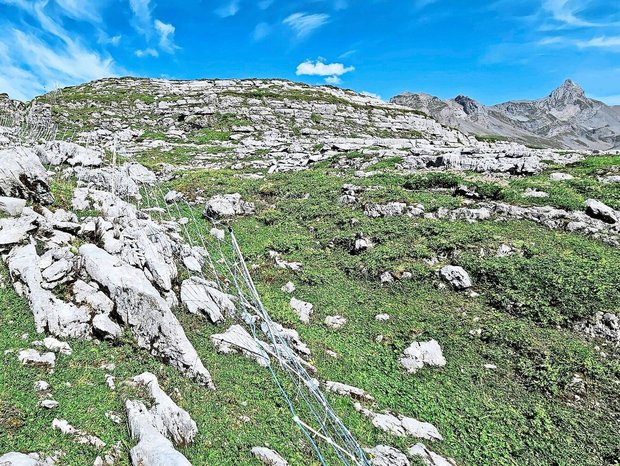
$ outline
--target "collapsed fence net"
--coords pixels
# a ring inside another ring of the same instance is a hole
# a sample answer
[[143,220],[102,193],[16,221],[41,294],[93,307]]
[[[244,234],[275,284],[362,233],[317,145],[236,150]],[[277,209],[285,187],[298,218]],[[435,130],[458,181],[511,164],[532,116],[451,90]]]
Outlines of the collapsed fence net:
[[[131,187],[123,186],[124,175],[121,171],[134,161],[134,155],[115,140],[107,143],[108,163],[103,169],[109,171],[111,192],[125,202],[134,205],[161,225],[177,225],[181,238],[202,260],[199,267],[188,265],[177,251],[175,262],[185,269],[185,275],[194,279],[194,287],[186,287],[184,303],[195,301],[198,306],[204,298],[204,285],[235,297],[236,313],[228,316],[245,329],[253,343],[252,348],[240,348],[246,353],[252,350],[254,359],[269,371],[288,408],[292,419],[312,448],[321,465],[371,466],[364,451],[333,409],[321,389],[319,381],[310,374],[316,370],[303,357],[303,352],[291,339],[291,329],[287,329],[272,320],[268,311],[262,302],[234,233],[226,224],[215,219],[203,219],[200,213],[184,197],[166,203],[164,189],[157,179],[142,179],[138,186],[139,192],[132,192]],[[40,144],[46,147],[58,140],[77,143],[88,148],[102,145],[93,134],[71,130],[60,132],[55,124],[38,121],[31,108],[24,112],[0,109],[0,129],[12,137],[12,145]],[[65,160],[45,166],[54,183],[66,183],[67,175],[59,166],[54,169],[53,165],[64,165]],[[155,248],[162,229],[147,228],[146,234],[151,240],[146,247]]]
[[[253,341],[252,349],[242,348],[243,352],[253,351],[253,357],[270,372],[274,382],[284,399],[294,422],[307,440],[322,465],[341,464],[347,466],[367,466],[371,464],[362,448],[333,409],[321,389],[319,381],[310,374],[316,370],[292,346],[290,331],[272,320],[268,311],[261,300],[234,232],[226,223],[215,219],[203,219],[200,213],[183,197],[166,203],[164,189],[158,181],[142,183],[140,208],[159,218],[160,223],[176,223],[180,225],[181,235],[192,251],[200,251],[204,259],[204,266],[198,269],[185,266],[181,257],[176,261],[186,268],[187,274],[198,279],[194,290],[189,287],[185,301],[193,299],[200,300],[203,295],[201,285],[211,286],[236,298],[238,312],[234,317],[235,323],[247,330]],[[114,142],[112,164],[118,160],[131,161],[134,155]]]

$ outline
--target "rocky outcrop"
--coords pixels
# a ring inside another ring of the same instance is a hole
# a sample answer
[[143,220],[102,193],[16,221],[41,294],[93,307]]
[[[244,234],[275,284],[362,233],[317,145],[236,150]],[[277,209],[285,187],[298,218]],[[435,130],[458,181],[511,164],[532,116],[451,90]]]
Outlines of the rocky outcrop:
[[44,204],[50,204],[53,200],[48,183],[48,176],[44,168],[36,154],[32,149],[21,147],[15,147],[15,148],[0,150],[0,196],[15,197],[35,201]]
[[107,290],[111,299],[116,303],[116,313],[125,325],[131,329],[137,340],[138,345],[165,359],[199,383],[214,388],[211,377],[167,303],[147,278],[143,271],[126,263],[95,245],[88,244],[80,247],[79,252],[84,269],[92,279]]
[[454,289],[459,290],[466,289],[472,287],[472,283],[468,273],[460,266],[456,266],[448,265],[440,269],[439,273],[442,278],[451,285]]

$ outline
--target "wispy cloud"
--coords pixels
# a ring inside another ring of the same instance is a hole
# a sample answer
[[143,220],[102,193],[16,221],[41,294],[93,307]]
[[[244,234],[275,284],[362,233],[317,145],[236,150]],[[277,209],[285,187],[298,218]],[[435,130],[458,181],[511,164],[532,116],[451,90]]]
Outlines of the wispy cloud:
[[576,45],[580,48],[603,48],[618,49],[620,52],[620,36],[601,36],[586,40],[582,40],[576,41]]
[[551,14],[553,20],[554,20],[564,27],[580,28],[599,27],[603,27],[607,25],[602,22],[593,22],[582,18],[580,14],[590,1],[586,0],[577,1],[573,0],[545,0],[543,3],[543,9]]
[[296,71],[296,75],[300,76],[304,75],[309,76],[320,76],[325,77],[325,81],[329,84],[340,84],[341,80],[340,76],[355,70],[355,67],[349,65],[348,67],[341,63],[325,63],[323,59],[321,58],[315,61],[307,60],[298,65]]
[[130,8],[133,14],[134,26],[139,32],[148,38],[151,34],[153,25],[151,9],[150,0],[129,0]]
[[175,27],[171,24],[165,23],[157,19],[156,19],[154,23],[155,28],[159,36],[159,45],[161,49],[169,53],[175,52],[173,51],[178,48],[174,43],[174,39]]
[[219,16],[223,18],[235,16],[240,10],[239,0],[230,0],[225,4],[215,10],[215,13]]
[[148,49],[139,49],[134,52],[136,56],[141,58],[146,57],[155,57],[155,58],[159,56],[159,52],[157,50],[150,48],[146,48]]
[[419,10],[438,2],[440,0],[415,0],[414,3],[414,7]]
[[255,41],[259,41],[263,39],[268,36],[271,32],[271,27],[268,23],[262,22],[256,25],[253,31],[252,36]]
[[102,3],[101,1],[93,0],[55,0],[55,2],[66,16],[78,20],[83,20],[95,23],[100,23],[102,20],[99,9]]
[[176,30],[175,26],[164,22],[159,19],[153,19],[152,8],[150,0],[129,0],[130,8],[133,14],[133,23],[136,30],[145,37],[149,47],[142,49],[136,50],[135,54],[139,57],[143,57],[148,56],[155,57],[159,56],[159,53],[153,54],[152,51],[156,51],[154,47],[150,44],[152,40],[153,36],[157,36],[159,49],[168,53],[174,53],[179,47],[174,44],[174,34]]
[[326,14],[308,14],[301,12],[292,14],[283,20],[284,24],[289,26],[294,32],[297,38],[303,38],[309,35],[314,31],[328,22],[330,16]]

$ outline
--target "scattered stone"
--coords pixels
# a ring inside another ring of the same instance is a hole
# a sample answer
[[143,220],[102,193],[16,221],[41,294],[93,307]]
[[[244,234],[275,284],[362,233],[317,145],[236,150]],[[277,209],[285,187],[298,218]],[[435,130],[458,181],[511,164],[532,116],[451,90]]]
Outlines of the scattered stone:
[[410,463],[405,454],[392,447],[384,445],[377,445],[376,447],[364,450],[371,456],[370,461],[373,466],[410,466]]
[[419,421],[413,418],[397,415],[390,413],[376,413],[362,407],[361,403],[355,402],[355,409],[370,419],[373,425],[378,428],[393,435],[401,437],[412,436],[429,440],[443,440],[436,427],[429,423]]
[[122,419],[120,415],[119,414],[112,411],[106,411],[105,413],[105,417],[115,424],[120,424],[122,423]]
[[224,230],[219,229],[215,227],[212,227],[210,231],[211,236],[221,241],[223,241],[225,238],[225,234]]
[[419,443],[409,448],[408,453],[413,457],[420,457],[426,466],[456,466],[456,462],[451,459],[447,459],[435,453],[430,450],[424,445],[421,443]]
[[527,188],[522,195],[523,197],[532,198],[546,198],[550,195],[546,192],[540,191],[536,189],[528,188]]
[[109,374],[106,374],[105,376],[105,380],[106,384],[110,390],[114,391],[116,388],[115,377]]
[[269,359],[265,351],[247,331],[241,325],[233,325],[224,333],[211,335],[210,339],[215,345],[219,352],[226,354],[240,352],[248,357],[257,361],[261,366],[265,367],[268,365]]
[[447,282],[456,290],[461,290],[469,288],[472,286],[472,283],[468,273],[460,266],[455,266],[449,265],[443,267],[440,271],[440,276]]
[[380,281],[382,284],[386,284],[394,282],[394,278],[392,274],[389,272],[387,271],[380,275]]
[[143,403],[138,401],[126,400],[126,407],[129,429],[131,437],[139,442],[130,451],[130,456],[133,465],[148,466],[191,466],[191,463],[180,453],[174,449],[171,441],[162,434],[156,420]]
[[601,338],[613,343],[620,344],[620,317],[617,315],[612,313],[599,311],[589,319],[577,324],[576,328],[593,337]]
[[287,269],[294,271],[298,271],[302,269],[302,264],[298,262],[289,262],[281,258],[281,254],[277,252],[270,249],[269,255],[274,261],[275,265],[280,268]]
[[386,321],[390,319],[390,315],[385,313],[383,314],[378,314],[375,316],[375,320],[378,321]]
[[0,456],[0,466],[54,466],[55,462],[54,458],[41,459],[39,455],[35,453],[27,454],[20,453],[16,452],[10,452],[12,453],[7,453]]
[[43,341],[44,346],[49,350],[56,353],[60,353],[66,355],[72,355],[72,350],[69,344],[61,341],[53,337],[46,337]]
[[82,444],[87,444],[99,449],[105,447],[106,444],[100,439],[97,437],[77,429],[70,424],[64,419],[59,419],[55,418],[52,423],[52,428],[59,431],[63,434],[75,437],[77,443]]
[[557,172],[555,172],[550,174],[549,178],[553,181],[560,181],[571,180],[575,178],[571,175],[566,173]]
[[374,247],[374,243],[368,238],[362,237],[364,236],[360,236],[356,238],[352,252],[355,254],[358,254]]
[[305,302],[293,297],[290,301],[290,305],[298,316],[302,323],[309,323],[310,316],[313,312],[313,306],[311,303]]
[[240,193],[235,193],[233,194],[217,195],[211,198],[206,204],[203,215],[209,218],[230,217],[240,215],[250,215],[255,213],[255,207],[253,203],[242,201]]
[[337,382],[327,381],[325,384],[327,390],[344,396],[349,396],[354,399],[368,401],[374,401],[374,398],[367,392],[362,389],[352,386]]
[[11,197],[0,196],[0,213],[6,214],[10,216],[17,217],[21,215],[26,204],[26,200],[17,198]]
[[59,406],[59,404],[58,402],[54,400],[47,399],[42,401],[38,404],[42,407],[46,409],[53,409]]
[[39,392],[43,392],[48,390],[50,389],[50,385],[45,381],[40,380],[40,381],[35,382],[34,386],[35,390]]
[[55,365],[55,361],[56,357],[54,353],[49,352],[41,354],[37,351],[33,349],[27,349],[19,352],[18,359],[23,365],[41,367],[47,369],[52,369]]
[[184,194],[179,192],[172,190],[170,191],[164,195],[164,201],[168,204],[174,203],[179,201],[183,198]]
[[281,287],[281,291],[285,292],[286,293],[293,293],[296,289],[295,285],[290,281]]
[[586,202],[586,214],[593,218],[597,219],[609,224],[615,224],[618,220],[618,215],[615,210],[599,201],[592,199],[588,199]]
[[403,352],[400,358],[400,364],[408,371],[406,372],[414,373],[425,365],[441,367],[445,366],[446,362],[443,356],[441,348],[435,339],[425,342],[414,342],[407,348]]
[[170,438],[176,445],[186,445],[192,442],[198,432],[196,424],[192,419],[188,412],[179,407],[160,387],[157,380],[156,375],[146,372],[133,378],[133,381],[148,388],[153,401],[153,403],[149,411],[155,423],[160,432]]
[[92,167],[101,165],[103,156],[103,153],[97,150],[86,148],[72,142],[60,141],[54,141],[45,145],[36,146],[35,150],[40,159],[43,164],[56,166],[66,164],[73,166],[79,165]]
[[264,464],[270,466],[287,466],[290,464],[276,452],[268,448],[262,447],[255,447],[250,451],[256,458]]
[[345,317],[337,315],[333,316],[327,316],[325,319],[324,323],[330,328],[335,329],[339,329],[345,325],[347,321]]
[[493,370],[497,369],[497,366],[493,364],[484,364],[484,368],[489,370]]

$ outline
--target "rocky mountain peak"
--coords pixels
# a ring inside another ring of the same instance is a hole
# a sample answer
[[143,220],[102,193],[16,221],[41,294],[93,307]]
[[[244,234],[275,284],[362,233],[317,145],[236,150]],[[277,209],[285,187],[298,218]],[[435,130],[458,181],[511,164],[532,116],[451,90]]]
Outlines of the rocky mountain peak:
[[462,107],[464,112],[468,115],[484,113],[485,110],[483,105],[477,101],[467,96],[463,95],[459,95],[453,100]]
[[569,79],[568,79],[548,96],[550,101],[553,105],[565,105],[574,103],[577,101],[586,99],[585,92],[580,86]]

